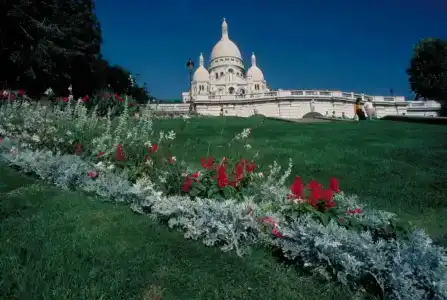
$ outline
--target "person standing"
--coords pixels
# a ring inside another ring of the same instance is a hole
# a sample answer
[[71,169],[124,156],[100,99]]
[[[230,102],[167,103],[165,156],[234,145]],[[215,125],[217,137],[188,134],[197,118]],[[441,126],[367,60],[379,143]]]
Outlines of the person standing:
[[366,120],[366,117],[364,112],[363,107],[361,103],[361,98],[357,98],[354,106],[355,114],[358,118],[358,120]]
[[374,117],[375,111],[371,98],[369,98],[365,104],[364,107],[365,110],[368,118],[370,120]]

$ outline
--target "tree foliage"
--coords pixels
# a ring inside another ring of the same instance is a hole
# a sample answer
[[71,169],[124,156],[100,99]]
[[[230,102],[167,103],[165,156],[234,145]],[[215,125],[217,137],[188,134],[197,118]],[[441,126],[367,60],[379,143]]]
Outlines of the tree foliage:
[[447,40],[435,39],[424,39],[416,45],[407,73],[409,76],[409,81],[412,91],[419,97],[427,99],[439,101],[444,105],[447,100]]
[[67,87],[72,84],[74,96],[78,97],[93,93],[98,90],[111,87],[117,93],[135,93],[137,101],[142,103],[150,99],[145,89],[137,86],[131,87],[129,80],[130,72],[118,66],[112,66],[101,56],[101,27],[95,13],[94,0],[1,0],[0,5],[0,40],[2,44],[0,48],[0,79],[3,83],[3,88],[16,89],[24,89],[32,98],[38,98],[50,86],[57,95],[64,95],[68,93]]

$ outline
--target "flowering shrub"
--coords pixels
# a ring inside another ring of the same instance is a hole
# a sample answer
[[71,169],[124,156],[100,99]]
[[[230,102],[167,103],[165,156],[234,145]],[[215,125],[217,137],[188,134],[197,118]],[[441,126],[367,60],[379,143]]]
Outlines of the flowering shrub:
[[90,113],[80,99],[75,105],[69,101],[65,106],[54,109],[26,104],[20,107],[15,103],[3,106],[0,111],[0,146],[4,153],[3,158],[23,171],[32,173],[63,188],[76,188],[99,195],[108,200],[130,204],[134,211],[149,215],[183,232],[186,238],[201,240],[207,245],[220,247],[224,251],[234,250],[241,256],[255,243],[261,243],[281,250],[285,257],[299,265],[335,278],[350,288],[358,288],[365,285],[375,285],[375,293],[395,299],[445,299],[447,295],[447,260],[444,249],[432,244],[430,238],[421,232],[400,224],[397,218],[391,213],[369,209],[357,202],[357,198],[342,192],[336,178],[332,178],[326,188],[315,180],[306,184],[297,176],[289,188],[285,183],[291,174],[292,161],[284,172],[275,162],[263,171],[255,162],[242,157],[256,159],[256,154],[250,155],[251,148],[247,141],[250,130],[244,130],[229,143],[240,142],[245,153],[225,158],[202,157],[199,168],[190,166],[171,155],[169,145],[176,133],[154,132],[150,109],[143,110],[140,118],[132,119],[126,105],[120,117],[112,120],[110,109],[106,118],[99,117],[94,108]]

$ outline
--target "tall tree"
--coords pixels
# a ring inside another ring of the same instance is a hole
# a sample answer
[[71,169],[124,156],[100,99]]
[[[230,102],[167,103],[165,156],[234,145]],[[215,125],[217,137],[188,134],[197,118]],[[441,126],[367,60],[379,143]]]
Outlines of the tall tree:
[[0,75],[0,80],[7,80],[9,86],[14,88],[26,86],[31,93],[40,91],[52,84],[57,88],[58,83],[67,82],[87,74],[84,69],[90,69],[92,62],[100,52],[101,34],[99,24],[94,12],[94,5],[92,0],[48,0],[44,1],[38,0],[18,0],[14,1],[1,1],[0,8],[2,16],[2,25],[0,29],[0,37],[3,44],[0,50],[0,61],[2,68]]
[[447,99],[447,41],[439,39],[423,39],[416,46],[407,72],[411,89],[418,96],[427,99],[439,101],[441,104],[446,105]]

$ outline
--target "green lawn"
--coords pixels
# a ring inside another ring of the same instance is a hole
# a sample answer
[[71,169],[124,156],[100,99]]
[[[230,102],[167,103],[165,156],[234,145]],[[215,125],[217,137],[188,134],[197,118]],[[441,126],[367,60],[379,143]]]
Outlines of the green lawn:
[[[447,174],[447,126],[431,125],[386,121],[376,121],[355,123],[347,122],[301,124],[270,120],[266,120],[263,124],[261,118],[254,117],[248,118],[204,118],[191,121],[177,138],[173,153],[182,156],[188,157],[189,161],[197,163],[211,149],[213,155],[226,155],[234,150],[227,146],[227,142],[245,127],[256,126],[249,141],[253,148],[259,151],[260,157],[257,161],[262,164],[269,164],[276,159],[281,165],[287,166],[289,156],[294,161],[293,175],[300,175],[306,180],[315,179],[324,183],[332,176],[339,178],[343,190],[348,193],[359,195],[362,202],[373,207],[394,212],[424,228],[439,242],[447,245]],[[162,128],[180,130],[183,120],[166,120],[161,124]]]
[[[298,275],[296,271],[278,264],[264,250],[255,250],[252,255],[242,260],[231,253],[221,253],[218,249],[205,247],[198,242],[185,240],[181,235],[153,222],[146,217],[133,214],[128,207],[93,201],[82,193],[62,191],[26,177],[9,168],[0,166],[0,299],[141,299],[151,285],[164,290],[164,299],[349,299],[348,295],[336,283],[323,283],[314,277]],[[345,192],[357,194],[371,206],[396,212],[420,226],[426,228],[438,242],[446,243],[447,223],[443,217],[447,212],[447,191],[444,181],[447,177],[445,168],[447,151],[447,127],[389,122],[296,124],[267,120],[259,126],[259,118],[202,118],[190,122],[176,140],[173,155],[188,157],[191,162],[196,162],[211,149],[213,155],[225,155],[232,151],[225,143],[245,127],[258,125],[250,141],[252,147],[260,151],[258,162],[267,164],[274,160],[286,165],[290,156],[295,162],[294,173],[308,179],[313,178],[325,182],[331,176],[338,176]],[[159,126],[180,131],[181,120],[165,120]]]
[[25,177],[13,170],[3,166],[0,170],[0,299],[135,299],[154,300],[158,298],[144,297],[145,291],[164,289],[162,300],[174,299],[346,299],[348,294],[343,292],[340,286],[334,283],[324,283],[316,277],[298,276],[295,270],[279,265],[264,250],[255,250],[250,257],[243,259],[236,257],[234,253],[222,253],[219,249],[206,247],[200,243],[184,239],[182,235],[153,222],[147,217],[134,214],[128,207],[95,201],[78,192],[65,192]]

